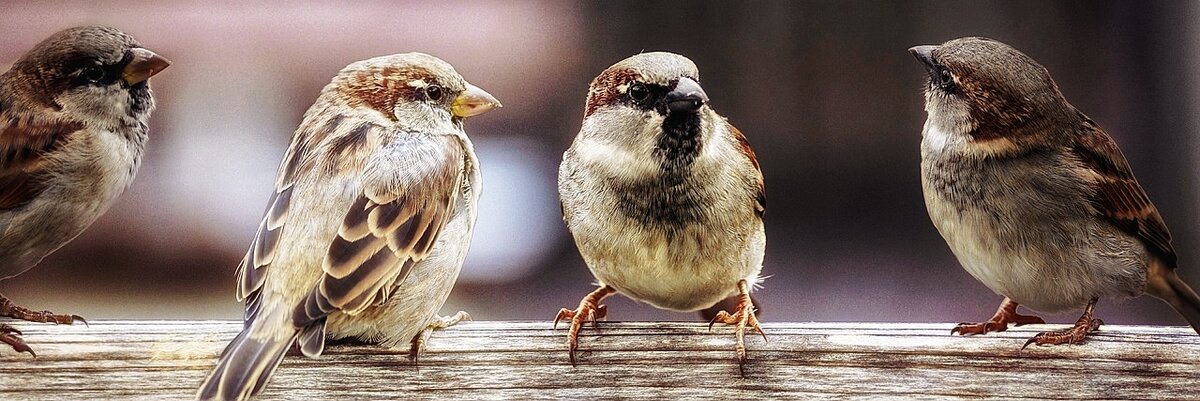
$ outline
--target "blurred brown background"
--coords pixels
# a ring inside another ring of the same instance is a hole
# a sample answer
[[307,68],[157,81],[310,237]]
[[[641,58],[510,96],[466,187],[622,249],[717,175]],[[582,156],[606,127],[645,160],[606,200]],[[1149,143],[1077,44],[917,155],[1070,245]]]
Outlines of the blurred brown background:
[[[21,277],[0,283],[0,291],[23,304],[98,318],[240,318],[240,305],[233,300],[233,271],[248,245],[269,193],[277,165],[301,115],[335,71],[353,61],[390,53],[423,51],[450,61],[469,80],[501,98],[506,108],[467,122],[484,168],[485,188],[473,249],[446,312],[467,309],[478,319],[548,319],[592,289],[592,279],[561,222],[555,188],[556,166],[579,126],[588,81],[606,66],[640,51],[665,50],[687,55],[697,63],[714,106],[745,132],[758,152],[768,187],[766,283],[760,294],[768,321],[961,321],[987,318],[1001,299],[962,270],[928,220],[921,198],[918,167],[924,72],[905,49],[964,36],[987,36],[1012,44],[1046,65],[1071,101],[1114,135],[1174,233],[1186,278],[1200,285],[1200,192],[1200,8],[1197,2],[906,1],[748,2],[356,2],[337,5],[324,2],[80,2],[2,1],[0,7],[0,65],[10,63],[44,37],[66,27],[94,23],[118,26],[175,63],[152,81],[159,106],[152,120],[152,141],[139,177],[112,210],[79,238]],[[1146,298],[1102,305],[1101,316],[1111,323],[1183,324],[1163,303]],[[621,298],[611,301],[610,319],[693,319],[694,315],[663,312]],[[1074,314],[1053,319],[1073,322]]]

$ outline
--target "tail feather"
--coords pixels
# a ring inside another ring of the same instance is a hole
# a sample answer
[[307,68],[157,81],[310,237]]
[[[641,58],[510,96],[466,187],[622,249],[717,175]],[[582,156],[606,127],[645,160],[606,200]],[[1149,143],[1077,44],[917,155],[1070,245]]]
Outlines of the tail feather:
[[280,340],[260,339],[250,336],[251,328],[247,326],[226,348],[216,366],[201,386],[197,396],[198,400],[245,400],[262,391],[274,371],[279,365],[288,349],[295,341],[296,337],[295,333]]
[[1161,261],[1156,260],[1149,266],[1147,285],[1147,292],[1151,295],[1163,300],[1169,304],[1181,315],[1185,318],[1196,332],[1200,334],[1200,296],[1186,283],[1180,278],[1174,269],[1167,266]]
[[302,353],[306,356],[311,358],[320,356],[324,349],[326,334],[325,330],[326,324],[326,318],[322,318],[301,330],[298,339]]

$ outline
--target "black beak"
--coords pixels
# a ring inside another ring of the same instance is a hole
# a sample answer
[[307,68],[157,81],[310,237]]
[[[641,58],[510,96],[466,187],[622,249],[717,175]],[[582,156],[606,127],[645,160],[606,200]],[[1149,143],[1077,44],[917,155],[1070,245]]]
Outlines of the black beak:
[[923,45],[921,46],[915,46],[909,49],[909,52],[919,61],[924,64],[926,68],[932,71],[935,69],[935,63],[932,54],[939,46],[933,45]]
[[678,80],[673,90],[666,95],[665,100],[670,113],[696,113],[709,100],[706,94],[700,86],[695,80],[681,76]]

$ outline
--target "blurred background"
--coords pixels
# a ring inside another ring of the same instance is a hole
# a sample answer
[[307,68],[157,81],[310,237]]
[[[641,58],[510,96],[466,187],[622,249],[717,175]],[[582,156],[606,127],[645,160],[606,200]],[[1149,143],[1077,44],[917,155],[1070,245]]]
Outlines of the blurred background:
[[[291,134],[320,89],[346,63],[379,55],[415,51],[433,53],[503,101],[506,107],[466,123],[482,162],[485,186],[474,244],[446,312],[468,310],[478,319],[549,319],[592,289],[594,282],[561,221],[555,186],[557,164],[579,128],[588,81],[609,65],[641,51],[671,50],[694,59],[715,108],[745,132],[761,160],[768,192],[766,282],[759,294],[767,321],[882,321],[937,322],[978,321],[989,317],[1001,299],[962,270],[928,219],[920,192],[918,147],[924,116],[921,89],[927,75],[905,49],[964,36],[987,36],[1011,44],[1047,66],[1069,99],[1114,136],[1173,231],[1185,278],[1200,285],[1200,135],[1200,3],[1183,1],[1137,2],[953,1],[665,2],[631,1],[357,2],[336,5],[325,2],[0,1],[0,66],[4,67],[54,31],[82,24],[109,24],[125,31],[175,63],[152,80],[159,107],[152,120],[151,142],[138,178],[111,210],[80,237],[20,277],[0,283],[0,291],[23,305],[98,318],[241,318],[241,306],[233,299],[234,270],[249,244]],[[1118,303],[1104,301],[1099,314],[1109,323],[1184,324],[1166,305],[1147,297]],[[618,297],[610,301],[610,320],[696,320],[693,314],[665,312]],[[1077,317],[1073,312],[1049,320],[1067,324]]]

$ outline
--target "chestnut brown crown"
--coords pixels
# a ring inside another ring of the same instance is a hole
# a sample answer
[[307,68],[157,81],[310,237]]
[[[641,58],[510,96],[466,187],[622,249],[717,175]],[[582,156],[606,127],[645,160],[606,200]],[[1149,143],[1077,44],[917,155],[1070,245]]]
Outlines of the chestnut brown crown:
[[[585,119],[602,107],[613,106],[627,106],[666,113],[671,110],[684,110],[693,111],[705,105],[708,101],[708,97],[699,86],[699,73],[695,64],[688,57],[668,52],[652,52],[638,54],[625,59],[609,67],[594,79],[590,85],[585,108]],[[686,99],[682,98],[691,95]]]

